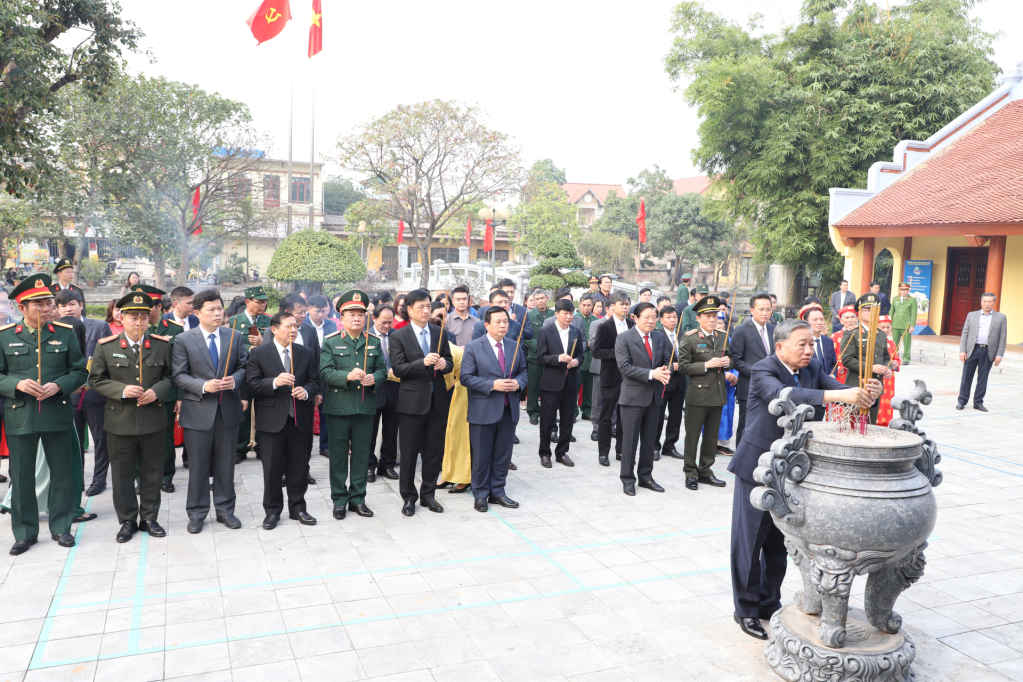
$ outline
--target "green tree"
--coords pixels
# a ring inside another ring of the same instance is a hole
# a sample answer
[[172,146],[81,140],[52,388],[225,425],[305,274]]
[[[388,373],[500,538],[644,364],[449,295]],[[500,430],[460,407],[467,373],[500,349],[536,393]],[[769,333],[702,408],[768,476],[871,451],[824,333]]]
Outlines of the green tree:
[[366,199],[366,194],[356,187],[351,180],[334,175],[328,176],[324,183],[323,188],[324,212],[329,215],[344,215],[351,205]]
[[541,287],[553,291],[563,286],[582,287],[587,287],[587,278],[580,271],[584,266],[583,260],[577,256],[575,248],[570,240],[562,236],[550,236],[541,243],[535,251],[535,255],[539,258],[539,263],[530,270],[530,287]]
[[908,0],[887,10],[868,0],[804,0],[799,23],[776,35],[763,35],[754,16],[749,31],[692,1],[677,5],[670,26],[676,37],[664,63],[671,80],[690,83],[682,88],[687,102],[697,108],[702,120],[693,161],[723,189],[708,208],[716,214],[750,226],[760,260],[819,269],[826,282],[840,277],[842,262],[830,244],[827,222],[830,187],[864,187],[869,165],[889,157],[899,140],[923,140],[993,90],[998,67],[990,60],[994,35],[983,32],[969,14],[974,0]]
[[588,260],[592,272],[598,275],[606,273],[618,273],[623,272],[632,260],[636,250],[636,243],[627,237],[597,230],[593,230],[582,237],[579,243],[579,252]]
[[565,192],[559,184],[541,179],[532,178],[527,184],[527,191],[523,191],[523,200],[512,209],[512,215],[507,227],[518,234],[518,243],[531,252],[536,253],[542,243],[554,236],[577,242],[581,235],[576,208],[568,203]]
[[9,193],[23,198],[56,163],[51,153],[49,132],[55,118],[67,115],[59,91],[74,83],[89,97],[98,98],[118,72],[117,65],[123,49],[134,51],[142,34],[132,23],[121,20],[119,4],[108,0],[4,0],[0,5],[0,144],[0,184]]
[[666,171],[655,164],[652,170],[643,170],[634,178],[629,178],[626,183],[629,191],[627,195],[620,197],[613,191],[609,193],[601,217],[594,222],[593,229],[627,237],[638,245],[638,226],[635,220],[643,199],[648,216],[656,205],[663,197],[674,194],[673,183]]
[[671,194],[658,201],[648,217],[648,245],[652,254],[657,257],[663,257],[667,251],[674,251],[677,263],[672,271],[670,281],[675,282],[681,261],[687,260],[694,264],[713,264],[717,273],[720,269],[720,265],[731,257],[734,232],[732,225],[724,221],[714,220],[703,211],[704,198],[695,192],[679,195]]
[[529,170],[529,175],[533,178],[546,182],[551,182],[560,186],[567,183],[565,170],[557,167],[552,159],[546,158],[535,162]]
[[318,290],[324,283],[339,284],[356,282],[365,278],[367,274],[366,265],[354,248],[332,235],[319,231],[303,230],[293,234],[281,242],[272,258],[266,274],[270,278],[278,281],[307,283]]

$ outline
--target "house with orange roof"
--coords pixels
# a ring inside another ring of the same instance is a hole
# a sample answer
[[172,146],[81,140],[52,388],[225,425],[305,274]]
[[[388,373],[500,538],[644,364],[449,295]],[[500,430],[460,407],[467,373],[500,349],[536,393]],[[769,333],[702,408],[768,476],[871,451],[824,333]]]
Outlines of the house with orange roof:
[[567,192],[569,204],[577,206],[580,224],[584,227],[590,227],[603,213],[609,192],[614,191],[618,197],[623,197],[628,194],[621,185],[612,184],[566,183],[561,186]]

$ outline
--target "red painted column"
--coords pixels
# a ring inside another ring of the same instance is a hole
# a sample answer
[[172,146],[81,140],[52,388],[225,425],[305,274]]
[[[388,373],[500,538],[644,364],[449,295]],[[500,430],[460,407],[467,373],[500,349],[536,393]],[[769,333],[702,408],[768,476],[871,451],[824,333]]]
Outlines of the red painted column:
[[875,253],[874,255],[875,240],[872,236],[863,240],[863,258],[861,266],[861,291],[856,292],[858,297],[869,291],[870,283],[872,281]]
[[989,244],[985,286],[985,293],[990,292],[996,295],[994,309],[999,311],[1001,295],[1007,236],[992,236]]

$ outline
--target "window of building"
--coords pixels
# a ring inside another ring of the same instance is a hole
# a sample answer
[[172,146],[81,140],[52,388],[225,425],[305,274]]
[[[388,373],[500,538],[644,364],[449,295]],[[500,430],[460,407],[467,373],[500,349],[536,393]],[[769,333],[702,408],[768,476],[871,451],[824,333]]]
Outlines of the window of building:
[[248,174],[240,174],[234,174],[229,177],[229,185],[232,198],[236,200],[251,197],[252,182]]
[[293,177],[291,193],[291,203],[309,203],[311,200],[311,184],[309,178],[297,178]]
[[[495,254],[496,258],[496,262],[502,263],[509,260],[509,249],[498,249]],[[476,260],[490,260],[490,252],[486,252],[482,249],[478,248],[476,254]]]
[[276,207],[280,205],[280,176],[276,175],[263,175],[263,201],[265,207]]
[[740,263],[740,279],[739,284],[742,286],[751,286],[756,284],[756,275],[752,263],[752,257],[742,257]]
[[443,260],[447,263],[458,263],[459,259],[459,248],[448,248],[434,247],[430,249],[431,256],[430,261],[431,265],[435,261],[439,259]]

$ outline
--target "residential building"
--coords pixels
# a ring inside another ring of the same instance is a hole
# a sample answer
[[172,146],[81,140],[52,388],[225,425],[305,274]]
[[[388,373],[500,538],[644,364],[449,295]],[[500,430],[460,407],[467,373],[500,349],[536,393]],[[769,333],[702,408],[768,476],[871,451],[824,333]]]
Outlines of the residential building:
[[567,183],[562,186],[568,196],[568,203],[577,207],[580,225],[588,228],[603,214],[605,203],[610,192],[614,191],[618,197],[628,196],[625,190],[621,185],[580,183]]

